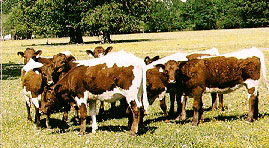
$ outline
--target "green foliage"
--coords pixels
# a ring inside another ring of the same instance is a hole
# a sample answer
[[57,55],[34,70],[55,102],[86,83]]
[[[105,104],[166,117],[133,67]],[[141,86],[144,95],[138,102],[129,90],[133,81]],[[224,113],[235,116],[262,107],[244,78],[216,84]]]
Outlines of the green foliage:
[[[78,1],[58,0],[36,0],[32,1],[26,0],[7,0],[3,3],[7,8],[4,9],[4,13],[10,12],[8,20],[5,22],[4,27],[5,34],[10,33],[17,38],[31,38],[32,34],[40,36],[56,36],[60,37],[69,36],[71,43],[83,43],[82,35],[88,35],[101,36],[104,42],[111,42],[111,34],[131,33],[144,31],[147,32],[168,31],[187,30],[205,30],[214,29],[254,27],[265,27],[269,26],[269,3],[265,0],[188,0],[185,3],[180,0],[166,0],[162,1],[150,0],[82,0]],[[11,7],[12,5],[12,9],[6,10]]]

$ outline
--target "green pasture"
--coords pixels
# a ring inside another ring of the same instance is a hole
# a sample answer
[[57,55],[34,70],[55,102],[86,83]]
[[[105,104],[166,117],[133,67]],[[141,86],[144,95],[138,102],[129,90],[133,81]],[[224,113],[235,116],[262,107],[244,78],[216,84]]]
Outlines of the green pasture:
[[[211,111],[211,95],[205,94],[203,98],[204,108],[204,122],[198,126],[192,126],[191,122],[193,114],[192,105],[193,99],[189,99],[187,103],[187,117],[186,121],[179,122],[174,120],[164,120],[162,111],[160,110],[158,98],[150,108],[144,119],[144,126],[140,131],[138,136],[131,136],[128,131],[127,124],[127,118],[123,116],[119,116],[119,112],[109,110],[110,106],[107,102],[105,108],[105,115],[99,118],[98,124],[99,128],[96,134],[91,134],[91,128],[90,117],[88,118],[86,133],[84,136],[78,136],[80,126],[76,124],[73,119],[74,115],[74,110],[69,113],[68,125],[64,125],[61,121],[63,113],[62,112],[51,115],[51,121],[52,129],[41,128],[41,130],[37,129],[34,123],[27,121],[27,115],[24,96],[23,96],[20,78],[20,70],[22,67],[23,59],[17,55],[17,51],[23,51],[28,47],[43,51],[42,56],[51,56],[57,53],[67,50],[71,51],[75,57],[79,60],[92,58],[86,54],[85,50],[92,49],[100,45],[104,47],[113,46],[113,51],[123,50],[133,53],[139,57],[160,55],[162,57],[178,52],[191,52],[201,50],[209,49],[214,47],[219,49],[220,53],[225,53],[255,46],[264,52],[267,71],[267,78],[269,81],[269,28],[257,28],[255,29],[242,29],[178,32],[113,35],[111,44],[99,44],[97,37],[83,37],[85,44],[68,44],[69,38],[49,38],[46,45],[47,39],[21,40],[17,40],[2,41],[1,56],[2,69],[1,92],[1,147],[99,147],[209,147],[269,147],[269,95],[262,80],[259,87],[259,119],[253,123],[249,123],[245,121],[248,111],[248,102],[246,89],[242,88],[232,93],[224,95],[225,111],[215,110]],[[45,127],[45,117],[41,116],[41,122]],[[31,111],[33,116],[35,111],[32,105]],[[169,95],[167,95],[167,104],[169,104]]]

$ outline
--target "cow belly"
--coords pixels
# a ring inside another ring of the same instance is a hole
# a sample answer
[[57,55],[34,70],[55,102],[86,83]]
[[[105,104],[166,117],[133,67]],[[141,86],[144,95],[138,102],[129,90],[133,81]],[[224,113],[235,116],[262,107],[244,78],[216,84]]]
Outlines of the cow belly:
[[210,88],[206,87],[206,89],[205,93],[217,93],[226,94],[234,91],[242,87],[243,85],[244,84],[239,84],[233,87],[230,87],[222,89],[218,88]]
[[108,102],[114,102],[121,99],[125,97],[125,93],[123,89],[117,87],[115,88],[111,91],[107,91],[101,94],[96,95],[94,94],[90,94],[89,97],[91,99],[95,99]]

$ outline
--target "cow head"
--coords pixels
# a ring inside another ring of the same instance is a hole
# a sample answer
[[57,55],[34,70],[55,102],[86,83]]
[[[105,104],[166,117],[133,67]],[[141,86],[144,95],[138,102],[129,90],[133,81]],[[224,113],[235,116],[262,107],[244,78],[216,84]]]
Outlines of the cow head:
[[162,72],[164,72],[167,76],[169,85],[170,84],[176,83],[176,75],[177,71],[179,68],[179,64],[181,63],[173,60],[169,60],[169,61],[164,64],[165,65],[161,64],[156,65],[159,67],[159,71]]
[[56,95],[58,91],[59,87],[62,87],[59,85],[55,85],[51,87],[46,86],[44,89],[43,93],[42,94],[41,106],[40,111],[45,114],[50,114],[50,113],[59,109],[60,108],[56,106],[62,103],[60,103],[60,98]]
[[45,65],[39,68],[34,68],[33,71],[38,74],[41,73],[42,77],[42,83],[46,85],[51,85],[53,81],[53,80],[52,76],[54,71],[53,70],[53,66],[50,64],[46,65]]
[[146,74],[147,78],[146,82],[147,84],[147,90],[148,100],[150,105],[153,104],[153,103],[157,97],[155,96],[159,96],[162,92],[166,91],[167,81],[167,77],[165,73],[161,71],[160,73],[160,68],[164,69],[164,67],[162,68],[161,65],[156,65],[154,68],[150,69],[148,69]]
[[144,60],[145,64],[147,65],[153,62],[154,61],[156,61],[161,58],[158,56],[154,56],[156,57],[151,58],[148,56],[146,56]]
[[60,53],[58,54],[53,56],[53,62],[54,70],[56,73],[60,73],[64,71],[69,70],[68,61],[68,57],[64,54]]
[[37,57],[41,55],[42,53],[42,51],[40,50],[36,51],[32,48],[25,48],[27,49],[23,52],[19,51],[21,52],[17,52],[17,55],[19,55],[24,58],[24,64],[26,64],[32,57],[36,56]]
[[94,58],[98,58],[104,56],[110,52],[112,51],[113,47],[111,46],[107,47],[106,51],[102,46],[99,46],[95,48],[94,51],[88,50],[86,50],[86,52],[89,56],[91,54]]

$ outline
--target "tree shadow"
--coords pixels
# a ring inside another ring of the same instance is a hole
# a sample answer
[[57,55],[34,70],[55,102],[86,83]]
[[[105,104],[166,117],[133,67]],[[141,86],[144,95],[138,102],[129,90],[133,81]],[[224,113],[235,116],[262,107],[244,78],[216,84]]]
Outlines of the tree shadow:
[[[150,41],[156,41],[161,39],[131,39],[129,40],[112,40],[110,43],[110,44],[123,43],[141,42]],[[67,42],[69,43],[53,43],[45,44],[47,43],[43,44],[39,44],[23,45],[24,46],[59,46],[68,45],[77,44],[75,43],[71,43]],[[102,42],[100,41],[88,41],[81,43],[82,44],[102,44]]]
[[11,62],[9,63],[3,63],[2,66],[2,80],[11,80],[18,79],[21,75],[21,70],[24,65],[22,64],[18,64]]

